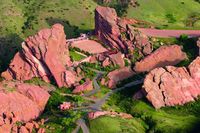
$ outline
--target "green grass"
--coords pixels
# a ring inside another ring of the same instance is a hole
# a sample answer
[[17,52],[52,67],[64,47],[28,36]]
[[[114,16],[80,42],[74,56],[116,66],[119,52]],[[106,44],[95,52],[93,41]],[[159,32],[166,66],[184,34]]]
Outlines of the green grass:
[[60,1],[51,0],[45,1],[47,0],[30,0],[26,2],[23,1],[25,0],[13,0],[14,6],[15,7],[17,7],[22,10],[23,14],[21,15],[25,17],[25,22],[23,26],[24,28],[23,30],[25,34],[25,36],[34,34],[37,30],[42,29],[40,28],[48,27],[55,23],[61,23],[65,26],[65,30],[68,38],[70,38],[74,36],[79,36],[77,35],[81,32],[85,32],[93,29],[94,27],[94,20],[93,18],[94,14],[93,10],[95,9],[96,5],[96,3],[91,0],[82,0],[84,1],[76,0],[58,0]]
[[94,29],[94,10],[97,4],[92,0],[56,0],[58,1],[52,0],[1,0],[0,3],[0,62],[0,72],[4,71],[17,51],[20,49],[22,41],[28,36],[34,34],[41,29],[49,27],[56,23],[60,23],[64,25],[65,31],[67,38],[77,37],[81,33],[90,31]]
[[195,102],[189,103],[183,106],[168,107],[159,109],[158,110],[154,109],[152,105],[145,99],[141,100],[137,100],[137,101],[132,99],[133,94],[142,86],[136,86],[132,88],[127,88],[127,89],[118,93],[112,95],[108,102],[102,107],[107,110],[111,110],[119,112],[125,112],[133,115],[135,119],[136,118],[140,118],[150,127],[146,130],[149,132],[175,133],[178,132],[184,133],[189,132],[194,132],[199,131],[199,121],[200,123],[199,112],[200,100],[199,100]]
[[[167,111],[165,111],[164,107],[163,109],[155,110],[152,106],[148,104],[143,101],[138,101],[133,104],[135,105],[131,107],[131,114],[135,114],[135,116],[141,117],[150,127],[150,131],[158,132],[173,133],[179,132],[184,133],[195,131],[199,125],[200,120],[199,117],[196,116],[190,113],[186,114],[182,112],[177,112],[175,108],[172,108]],[[177,113],[174,113],[175,112]]]
[[70,57],[71,57],[73,61],[79,61],[87,57],[80,54],[75,51],[69,51]]
[[109,88],[105,86],[101,86],[101,87],[100,91],[93,95],[95,98],[101,98],[105,96],[105,94],[106,94],[111,90]]
[[145,133],[146,127],[146,125],[140,120],[136,118],[130,119],[124,119],[116,117],[117,118],[107,117],[100,117],[94,120],[92,120],[89,122],[90,128],[90,132],[93,133]]
[[200,29],[199,25],[199,21],[196,21],[196,23],[194,23],[193,27],[187,26],[186,27],[186,23],[192,14],[197,13],[197,14],[200,13],[200,4],[199,4],[193,0],[175,0],[177,1],[171,0],[137,0],[140,5],[141,6],[136,7],[136,8],[129,6],[129,8],[127,10],[127,14],[126,16],[130,18],[135,18],[149,22],[150,22],[157,27],[161,28],[174,29]]

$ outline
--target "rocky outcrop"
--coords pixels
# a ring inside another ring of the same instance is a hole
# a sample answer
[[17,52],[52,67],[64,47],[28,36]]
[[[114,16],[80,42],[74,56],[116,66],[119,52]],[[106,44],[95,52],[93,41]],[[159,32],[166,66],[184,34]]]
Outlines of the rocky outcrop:
[[86,81],[86,82],[80,85],[76,86],[74,90],[73,89],[73,93],[80,93],[93,90],[93,82],[89,80]]
[[179,63],[185,59],[187,58],[186,53],[183,52],[181,47],[177,45],[172,45],[168,46],[162,46],[154,52],[140,61],[135,63],[134,71],[135,70],[137,72],[144,72],[149,71],[153,69],[158,67],[162,67],[170,65],[175,65]]
[[44,109],[47,102],[50,96],[46,90],[47,90],[47,87],[42,87],[30,84],[17,82],[5,81],[0,83],[0,114],[6,113],[8,112],[12,112],[18,121],[21,121],[26,122],[35,119],[41,114]]
[[97,57],[95,57],[99,60],[97,61],[100,61],[103,67],[104,67],[108,66],[112,64],[114,66],[120,66],[118,67],[123,68],[125,65],[124,58],[124,54],[123,54],[120,52],[112,52],[114,53],[107,51],[109,52],[105,52],[101,54],[97,55]]
[[16,120],[16,116],[12,113],[2,113],[4,114],[0,115],[0,132],[3,133],[32,133],[34,129],[34,132],[40,133],[44,133],[46,132],[44,128],[42,128],[40,127],[44,125],[44,121],[43,119],[39,122],[32,121],[32,122],[17,124],[17,122],[20,122]]
[[112,48],[116,48],[125,52],[127,52],[127,48],[126,45],[124,45],[120,39],[120,30],[117,24],[118,17],[116,12],[115,9],[107,7],[104,7],[98,6],[95,11],[95,31],[99,39],[101,40]]
[[135,72],[129,67],[126,67],[122,68],[115,70],[111,72],[107,75],[108,79],[109,80],[105,83],[110,89],[111,87],[111,89],[116,87],[117,84],[121,81],[131,77],[135,75]]
[[116,49],[127,55],[133,52],[135,48],[139,49],[141,54],[144,55],[150,54],[152,50],[152,46],[150,42],[149,41],[148,37],[142,34],[126,23],[118,18],[116,11],[113,9],[108,7],[104,7],[98,6],[95,11],[95,32],[98,38],[110,47],[110,49]]
[[28,37],[25,42],[22,43],[22,51],[17,53],[9,66],[9,67],[6,72],[2,73],[2,77],[3,77],[8,80],[14,79],[21,80],[28,80],[34,77],[39,77],[43,79],[44,81],[49,82],[50,80],[54,80],[57,84],[59,87],[66,86],[70,86],[76,82],[76,77],[72,71],[71,70],[67,70],[66,67],[70,67],[71,65],[68,48],[66,44],[66,37],[64,32],[64,28],[63,26],[59,24],[54,24],[51,29],[44,29],[38,32],[36,35]]
[[146,94],[147,99],[150,101],[155,108],[160,108],[165,106],[169,106],[182,105],[188,102],[193,101],[200,95],[200,57],[197,57],[189,66],[188,68],[182,67],[178,67],[168,66],[164,68],[157,68],[151,71],[146,77],[144,81],[144,85],[143,87]]

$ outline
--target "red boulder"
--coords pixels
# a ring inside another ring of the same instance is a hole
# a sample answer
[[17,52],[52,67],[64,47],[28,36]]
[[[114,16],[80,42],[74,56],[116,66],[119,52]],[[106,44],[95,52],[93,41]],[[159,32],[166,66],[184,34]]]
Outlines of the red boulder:
[[73,89],[73,93],[81,93],[86,91],[90,91],[93,90],[93,82],[89,80],[87,81],[81,85],[76,86],[74,90]]
[[137,72],[144,72],[149,71],[155,68],[159,67],[163,67],[169,65],[175,65],[179,63],[185,59],[187,58],[186,53],[183,52],[181,47],[177,45],[173,45],[169,46],[162,46],[154,52],[140,61],[135,63],[134,71],[135,70]]
[[121,68],[113,71],[108,74],[107,77],[108,77],[107,86],[112,89],[113,88],[115,88],[117,84],[121,81],[131,77],[135,75],[135,72],[129,67],[123,67],[125,68]]
[[147,99],[150,101],[155,108],[161,108],[159,107],[169,106],[182,105],[188,102],[193,101],[200,95],[200,57],[197,57],[189,66],[187,70],[185,67],[178,67],[168,66],[164,68],[157,68],[151,71],[146,77],[144,81],[144,90],[146,94]]

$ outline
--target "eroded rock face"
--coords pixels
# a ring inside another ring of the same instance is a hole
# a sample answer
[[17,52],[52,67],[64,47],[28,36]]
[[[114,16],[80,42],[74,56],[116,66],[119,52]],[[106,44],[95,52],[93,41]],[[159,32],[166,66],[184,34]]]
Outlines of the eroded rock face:
[[[43,79],[44,81],[49,82],[52,78],[56,82],[59,87],[66,86],[71,86],[74,82],[75,84],[75,77],[72,71],[68,70],[65,68],[71,66],[71,62],[70,60],[68,48],[66,44],[66,37],[64,32],[64,28],[63,26],[59,24],[54,24],[51,29],[44,29],[38,32],[36,35],[28,37],[25,42],[22,43],[22,51],[17,53],[9,66],[9,67],[6,72],[2,73],[2,77],[3,77],[8,80],[12,79],[23,80],[28,80],[34,77],[39,77]],[[72,78],[68,75],[73,75]]]
[[149,41],[148,37],[142,34],[138,31],[137,31],[132,27],[123,21],[121,21],[120,17],[119,19],[116,12],[113,8],[105,7],[98,6],[95,11],[95,31],[98,38],[106,44],[112,49],[116,49],[120,51],[125,54],[129,54],[133,52],[134,48],[138,48],[139,49],[141,54],[144,55],[150,54],[152,50],[152,46],[150,42]]
[[0,83],[0,114],[2,114],[8,112],[12,112],[16,118],[16,120],[26,122],[35,119],[41,114],[44,109],[47,102],[50,96],[46,90],[47,90],[47,88],[25,83],[16,82],[6,81],[5,81]]
[[173,45],[169,46],[162,46],[154,52],[140,61],[135,63],[134,71],[135,70],[137,72],[144,72],[149,71],[153,69],[158,67],[162,67],[170,65],[175,65],[179,63],[185,59],[187,58],[186,53],[183,52],[181,47],[177,45]]
[[155,108],[160,108],[166,106],[182,105],[188,102],[193,101],[200,95],[200,57],[197,57],[189,66],[187,70],[185,67],[178,67],[168,66],[164,68],[157,68],[151,71],[146,77],[144,81],[144,85],[143,87],[145,91],[147,99],[150,101]]
[[115,88],[118,83],[123,80],[131,77],[136,74],[135,73],[131,68],[132,67],[126,67],[122,68],[115,70],[111,72],[107,75],[108,79],[107,83],[106,83],[109,88]]
[[46,132],[44,128],[41,128],[42,125],[44,125],[44,121],[43,119],[39,122],[38,123],[34,121],[25,123],[22,123],[22,125],[20,125],[16,123],[20,121],[17,121],[16,116],[12,113],[7,113],[9,112],[5,113],[4,113],[0,115],[0,132],[3,133],[31,133],[33,132],[33,128],[37,133],[44,133]]

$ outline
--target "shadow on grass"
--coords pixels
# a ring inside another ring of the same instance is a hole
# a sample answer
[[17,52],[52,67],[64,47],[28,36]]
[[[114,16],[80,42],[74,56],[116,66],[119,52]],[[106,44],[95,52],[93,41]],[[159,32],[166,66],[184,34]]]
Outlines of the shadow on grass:
[[78,28],[80,27],[72,25],[69,23],[69,21],[63,19],[55,18],[49,17],[51,18],[46,18],[46,22],[50,25],[49,26],[55,25],[53,24],[59,23],[63,25],[64,27],[65,32],[68,39],[70,38],[79,37],[80,35],[80,33],[87,33],[91,31],[89,30],[83,30]]
[[183,51],[186,52],[188,59],[188,60],[183,61],[177,65],[180,66],[186,66],[188,65],[198,56],[199,52],[199,48],[197,46],[197,38],[180,38],[174,43],[176,43],[182,46],[183,47]]
[[13,58],[16,53],[21,49],[21,44],[23,40],[24,39],[20,38],[17,34],[12,34],[2,37],[0,37],[0,73],[6,70],[10,62]]

